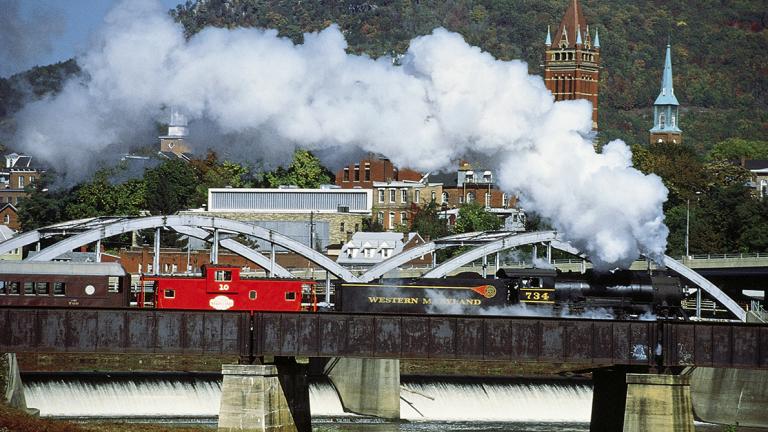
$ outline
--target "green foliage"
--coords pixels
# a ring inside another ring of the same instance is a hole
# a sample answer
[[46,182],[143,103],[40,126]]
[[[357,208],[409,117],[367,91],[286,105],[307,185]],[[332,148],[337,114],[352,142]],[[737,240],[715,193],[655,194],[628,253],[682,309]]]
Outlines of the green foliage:
[[376,221],[369,217],[370,218],[364,218],[362,222],[362,230],[366,232],[383,232],[384,228],[380,221]]
[[739,161],[743,158],[750,159],[768,159],[768,141],[760,141],[748,140],[737,138],[729,138],[727,140],[717,143],[707,156],[712,159],[721,159],[731,161]]
[[464,203],[459,209],[458,217],[453,230],[457,233],[461,233],[479,231],[487,231],[498,230],[501,226],[501,220],[495,215],[489,212],[480,204],[476,202]]
[[661,144],[656,143],[646,146],[633,146],[633,164],[640,170],[646,173],[653,173],[661,177],[669,192],[667,207],[678,205],[683,203],[697,192],[702,192],[705,188],[706,181],[704,174],[702,162],[691,146],[684,144]]
[[332,176],[330,172],[323,166],[317,158],[308,151],[299,149],[294,152],[293,161],[287,169],[280,167],[276,170],[265,174],[265,178],[269,186],[274,188],[283,185],[294,185],[300,188],[316,188],[323,184],[327,184],[331,182]]
[[185,162],[178,159],[166,161],[154,168],[145,170],[144,180],[146,187],[146,209],[156,215],[168,215],[187,208],[194,202],[197,185],[197,178],[192,167]]
[[46,66],[39,66],[14,75],[8,78],[0,78],[0,118],[11,115],[19,109],[26,100],[40,98],[60,91],[66,79],[80,73],[80,69],[74,58],[69,60]]
[[145,185],[143,180],[136,179],[118,184],[112,184],[109,179],[112,172],[108,170],[99,170],[91,181],[77,187],[74,193],[74,200],[66,208],[67,218],[74,219],[107,215],[116,215],[137,216],[143,208],[145,200]]
[[21,226],[23,231],[29,231],[56,223],[68,220],[64,211],[71,199],[70,190],[64,190],[53,191],[47,189],[51,182],[51,174],[43,175],[39,181],[35,182],[33,186],[29,188],[29,195],[19,201],[18,214]]
[[209,152],[204,160],[193,160],[190,164],[195,171],[198,178],[194,197],[191,202],[193,206],[198,207],[207,202],[208,188],[236,187],[236,188],[253,186],[249,177],[249,169],[237,163],[229,161],[219,162],[217,155],[213,152]]
[[434,200],[430,200],[430,202],[426,203],[421,207],[417,208],[413,216],[411,231],[417,232],[425,239],[437,239],[445,236],[449,234],[449,229],[446,220],[440,218],[441,207]]

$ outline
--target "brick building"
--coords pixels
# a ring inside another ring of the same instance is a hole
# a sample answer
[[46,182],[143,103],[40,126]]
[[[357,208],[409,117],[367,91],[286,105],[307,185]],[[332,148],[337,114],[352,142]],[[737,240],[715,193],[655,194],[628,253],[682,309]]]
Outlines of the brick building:
[[[195,273],[199,272],[202,265],[210,263],[210,250],[192,250],[188,252],[184,249],[172,248],[162,248],[160,254],[160,273],[167,274],[191,272]],[[153,248],[149,246],[143,246],[122,249],[118,252],[119,260],[128,272],[134,274],[153,272]],[[277,264],[287,269],[309,269],[320,270],[320,267],[305,258],[293,253],[276,253],[275,260]],[[222,248],[219,252],[218,259],[218,264],[237,266],[248,271],[264,271],[261,267],[239,255],[230,252]]]
[[438,183],[432,183],[413,181],[394,181],[390,182],[373,182],[374,192],[372,214],[373,221],[380,224],[386,230],[391,231],[401,227],[409,230],[416,209],[433,200],[438,200],[442,193],[442,185]]
[[457,172],[434,175],[430,175],[430,180],[442,183],[442,193],[437,202],[448,209],[459,208],[463,203],[478,202],[488,208],[506,209],[515,207],[517,203],[515,196],[505,193],[497,188],[493,174],[490,170],[473,168],[472,163],[462,162]]
[[557,101],[579,99],[589,100],[592,104],[593,112],[593,129],[597,131],[600,57],[600,46],[599,33],[595,30],[595,36],[593,40],[578,0],[572,0],[553,37],[548,27],[545,43],[544,72],[545,85],[552,93]]
[[33,166],[31,157],[14,153],[5,156],[5,166],[0,172],[0,207],[0,224],[5,225],[15,230],[20,229],[17,212],[19,201],[30,193],[25,189],[38,181],[43,172]]
[[369,157],[358,162],[349,165],[338,170],[336,174],[336,185],[345,189],[356,188],[369,189],[373,189],[373,182],[392,182],[405,181],[418,182],[424,175],[409,169],[399,169],[393,165],[389,159],[369,155]]

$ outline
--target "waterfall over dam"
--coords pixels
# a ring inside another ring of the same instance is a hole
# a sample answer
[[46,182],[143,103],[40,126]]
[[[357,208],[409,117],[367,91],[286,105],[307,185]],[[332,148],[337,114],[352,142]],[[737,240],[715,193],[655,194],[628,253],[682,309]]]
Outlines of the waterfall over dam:
[[[25,392],[29,406],[40,409],[42,416],[59,417],[129,418],[134,417],[157,418],[217,418],[221,392],[221,378],[216,375],[112,375],[90,375],[32,376],[25,378]],[[417,421],[562,422],[589,422],[591,409],[592,389],[588,382],[558,381],[487,380],[438,378],[405,378],[401,382],[401,417],[406,420]],[[310,404],[313,417],[351,417],[355,414],[345,413],[333,387],[326,381],[312,383],[310,387]]]

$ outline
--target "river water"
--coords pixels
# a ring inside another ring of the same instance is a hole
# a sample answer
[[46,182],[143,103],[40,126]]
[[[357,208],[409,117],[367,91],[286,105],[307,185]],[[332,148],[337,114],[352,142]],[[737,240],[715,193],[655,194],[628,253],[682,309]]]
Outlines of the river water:
[[[401,418],[405,421],[397,423],[386,423],[345,413],[334,389],[326,382],[313,383],[310,388],[310,403],[313,419],[313,432],[331,432],[459,431],[464,432],[522,431],[533,432],[588,432],[591,409],[592,389],[588,381],[547,380],[543,381],[499,380],[465,380],[409,379],[404,377],[401,389]],[[127,375],[90,375],[86,376],[41,376],[24,377],[27,405],[41,410],[41,416],[73,419],[78,421],[119,420],[173,424],[194,424],[215,429],[221,391],[219,376],[166,376],[138,377]],[[697,432],[721,431],[722,427],[697,425]]]

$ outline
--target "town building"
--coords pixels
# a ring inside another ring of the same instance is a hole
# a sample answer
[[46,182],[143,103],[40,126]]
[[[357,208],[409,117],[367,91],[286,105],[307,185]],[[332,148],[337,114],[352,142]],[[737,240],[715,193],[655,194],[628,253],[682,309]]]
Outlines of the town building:
[[583,99],[590,101],[592,105],[593,130],[598,130],[598,109],[599,73],[601,58],[599,32],[595,29],[595,36],[593,40],[578,0],[571,0],[568,8],[553,36],[548,26],[545,43],[544,72],[545,84],[557,101]]
[[419,208],[432,200],[436,200],[442,195],[442,185],[438,183],[431,183],[419,181],[393,181],[389,182],[373,182],[374,194],[373,211],[373,221],[379,224],[386,230],[390,231],[394,230],[409,231],[414,215]]
[[524,231],[525,216],[521,209],[517,208],[517,198],[500,190],[497,186],[493,172],[483,168],[479,168],[468,162],[462,160],[458,170],[454,173],[429,174],[429,180],[441,185],[442,191],[438,196],[437,203],[441,206],[443,218],[448,220],[449,225],[454,225],[458,214],[458,209],[465,203],[477,202],[484,206],[487,211],[495,214],[505,221],[505,225],[516,231]]
[[[349,242],[344,244],[336,262],[346,267],[370,267],[400,253],[425,243],[424,239],[417,233],[373,232],[358,232],[353,235]],[[414,265],[426,265],[432,263],[432,257],[431,253],[410,262]]]
[[[328,246],[347,242],[353,233],[362,230],[364,219],[371,216],[372,191],[367,189],[342,189],[332,185],[316,189],[301,189],[289,187],[256,189],[240,188],[209,188],[207,210],[194,210],[189,213],[198,214],[203,211],[207,216],[214,216],[249,222],[259,226],[279,232],[319,251],[327,250]],[[270,250],[266,242],[260,240],[256,243],[261,250]]]
[[18,209],[19,201],[30,194],[26,188],[37,182],[42,174],[42,171],[34,167],[30,156],[14,153],[5,156],[5,167],[0,170],[0,224],[7,226],[15,231],[21,228],[18,217]]
[[741,161],[741,165],[750,172],[750,179],[749,184],[755,191],[755,195],[761,199],[768,197],[768,160],[745,160],[747,159]]
[[424,175],[410,169],[397,169],[388,158],[373,155],[369,155],[367,158],[339,169],[336,174],[336,185],[344,189],[358,188],[369,189],[373,189],[374,182],[391,182],[406,181],[419,182]]
[[649,143],[662,143],[677,144],[682,143],[682,131],[679,127],[679,103],[674,93],[672,68],[671,53],[671,46],[667,43],[665,59],[660,92],[654,103],[654,126],[650,130]]

